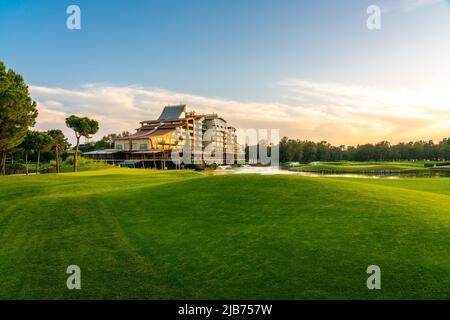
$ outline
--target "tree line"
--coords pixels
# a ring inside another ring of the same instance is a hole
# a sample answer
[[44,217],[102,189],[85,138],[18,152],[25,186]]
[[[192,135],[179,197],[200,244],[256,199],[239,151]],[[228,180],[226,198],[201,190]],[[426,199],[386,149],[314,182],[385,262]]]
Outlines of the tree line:
[[111,133],[104,136],[99,140],[97,141],[89,142],[79,146],[79,150],[83,152],[88,152],[96,150],[113,149],[114,147],[114,140],[120,138],[125,138],[129,136],[131,134],[127,131],[124,131],[120,133]]
[[283,137],[280,142],[280,162],[301,162],[306,163],[316,161],[340,161],[344,160],[351,161],[422,161],[420,160],[441,161],[450,160],[450,138],[446,138],[435,144],[432,140],[426,141],[421,141],[402,142],[395,144],[391,144],[387,141],[383,141],[375,144],[363,144],[355,146],[334,146],[325,141],[315,142],[307,140],[295,139],[290,139],[287,137]]
[[[68,141],[61,130],[57,129],[49,130],[45,132],[41,131],[33,131],[29,129],[35,125],[38,114],[36,102],[31,99],[28,88],[22,76],[16,73],[11,69],[7,70],[3,62],[0,60],[0,136],[1,174],[6,175],[6,160],[9,155],[12,164],[18,155],[24,158],[26,169],[26,174],[28,174],[29,155],[33,156],[36,161],[36,173],[39,173],[39,169],[42,152],[53,153],[56,161],[56,171],[60,172],[61,155],[71,147]],[[92,119],[72,115],[65,119],[65,124],[75,132],[76,144],[73,154],[73,171],[77,172],[77,163],[80,141],[81,136],[88,138],[97,132],[99,128],[98,122]]]

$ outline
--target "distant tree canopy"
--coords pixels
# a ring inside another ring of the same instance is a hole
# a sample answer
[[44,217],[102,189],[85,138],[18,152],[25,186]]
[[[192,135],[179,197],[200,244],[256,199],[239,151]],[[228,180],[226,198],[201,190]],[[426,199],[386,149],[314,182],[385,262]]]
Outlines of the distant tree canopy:
[[115,133],[111,133],[104,136],[99,140],[95,142],[86,143],[82,145],[79,146],[79,150],[82,152],[87,152],[97,150],[109,149],[114,148],[114,139],[127,137],[131,134],[127,131],[123,131],[123,132],[117,134]]
[[387,161],[406,160],[410,161],[419,160],[431,160],[435,161],[442,160],[450,160],[450,138],[444,139],[438,143],[431,141],[420,141],[404,143],[404,142],[392,145],[388,141],[384,141],[374,144],[366,144],[354,146],[333,146],[324,140],[318,143],[306,140],[294,139],[283,137],[280,142],[280,162],[301,162],[324,161],[338,161],[342,160],[355,161]]
[[26,173],[28,176],[28,156],[29,152],[34,150],[35,146],[34,147],[35,137],[35,132],[33,131],[28,131],[23,140],[21,144],[20,143],[20,148],[24,151],[25,157]]
[[53,142],[53,138],[46,132],[43,132],[35,131],[34,144],[34,150],[37,152],[37,156],[36,173],[40,172],[39,171],[40,157],[42,151],[46,151],[50,149]]
[[52,137],[52,141],[51,148],[55,153],[56,167],[57,174],[60,170],[61,154],[67,150],[70,146],[68,140],[60,129],[52,129],[54,130],[49,130],[47,133]]
[[114,133],[103,136],[100,140],[95,143],[95,148],[96,150],[100,149],[104,149],[113,148],[114,146],[114,140],[120,138],[128,137],[131,134],[127,131],[123,131],[123,132],[118,134]]
[[[28,131],[25,136],[20,146],[25,152],[26,163],[27,161],[29,151],[34,151],[37,155],[36,169],[36,173],[40,172],[39,171],[39,166],[40,162],[41,152],[49,150],[51,147],[53,142],[53,138],[46,132],[32,131]],[[28,175],[28,167],[26,172]]]
[[48,130],[47,133],[53,138],[52,145],[52,149],[56,149],[61,153],[67,151],[70,146],[70,142],[69,144],[68,140],[60,129],[51,129],[53,130]]
[[13,149],[22,142],[30,126],[34,126],[37,115],[36,103],[30,97],[28,87],[21,76],[10,69],[7,72],[5,65],[0,60],[0,150],[2,157],[1,162],[2,174],[5,174],[6,162],[6,155],[8,151]]

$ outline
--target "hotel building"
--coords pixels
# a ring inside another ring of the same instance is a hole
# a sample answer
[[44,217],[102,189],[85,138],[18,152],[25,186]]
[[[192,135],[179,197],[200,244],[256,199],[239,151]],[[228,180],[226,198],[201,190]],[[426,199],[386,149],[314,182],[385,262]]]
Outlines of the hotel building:
[[[105,161],[122,166],[150,168],[174,168],[195,165],[228,164],[244,163],[244,149],[237,143],[236,129],[228,124],[224,119],[216,114],[197,114],[193,111],[186,111],[186,105],[165,106],[158,119],[141,121],[140,126],[135,133],[128,136],[119,138],[114,141],[114,149],[92,151],[84,153],[86,157]],[[175,149],[184,160],[182,164],[172,160],[172,153]]]

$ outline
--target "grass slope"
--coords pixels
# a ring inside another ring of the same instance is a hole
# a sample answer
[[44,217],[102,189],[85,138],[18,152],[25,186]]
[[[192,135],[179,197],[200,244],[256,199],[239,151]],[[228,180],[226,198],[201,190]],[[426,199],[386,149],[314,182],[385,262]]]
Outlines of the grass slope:
[[[0,177],[0,298],[108,298],[142,298],[146,299],[171,298],[227,298],[318,299],[450,298],[450,179],[360,179],[287,176],[234,175],[206,176],[189,172],[157,172],[127,169],[111,169],[73,174]],[[366,267],[372,264],[380,265],[382,272],[382,291],[369,291],[366,287]],[[66,287],[66,267],[71,264],[80,265],[82,272],[82,289],[70,291]]]

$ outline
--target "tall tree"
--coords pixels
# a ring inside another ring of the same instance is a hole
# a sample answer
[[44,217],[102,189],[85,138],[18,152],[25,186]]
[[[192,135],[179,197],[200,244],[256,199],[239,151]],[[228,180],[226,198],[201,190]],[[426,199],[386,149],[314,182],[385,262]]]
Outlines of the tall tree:
[[57,129],[53,129],[46,132],[53,138],[51,149],[55,151],[56,169],[57,173],[61,172],[60,171],[61,153],[68,149],[70,145],[67,138],[66,138],[61,130]]
[[28,151],[34,150],[34,146],[36,138],[36,132],[34,131],[28,131],[22,142],[20,146],[24,150],[25,156],[25,161],[26,175],[30,174],[29,173]]
[[0,141],[1,163],[1,171],[4,176],[6,172],[6,158],[7,152],[21,143],[25,136],[30,126],[34,126],[37,115],[36,103],[30,98],[28,88],[21,76],[10,69],[6,71],[5,65],[0,60]]
[[40,156],[42,151],[48,150],[51,146],[53,142],[53,139],[48,133],[44,132],[40,132],[36,131],[35,134],[34,145],[34,149],[37,153],[36,174],[40,173],[39,172],[40,166]]
[[71,117],[66,118],[65,122],[68,127],[74,130],[76,138],[76,145],[74,157],[74,166],[73,171],[76,172],[77,170],[78,153],[79,147],[79,142],[81,137],[89,138],[98,131],[99,127],[98,122],[92,119],[85,117],[80,117],[73,115],[69,116]]

